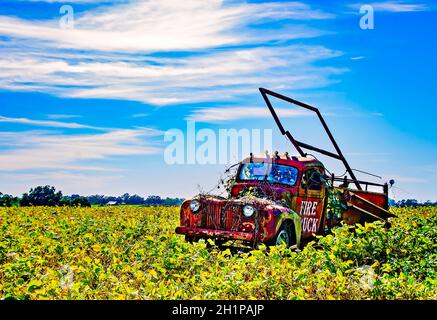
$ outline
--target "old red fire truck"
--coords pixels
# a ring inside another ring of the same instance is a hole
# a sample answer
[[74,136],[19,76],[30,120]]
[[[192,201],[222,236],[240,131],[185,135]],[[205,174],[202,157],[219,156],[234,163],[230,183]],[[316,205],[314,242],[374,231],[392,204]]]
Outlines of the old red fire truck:
[[[176,233],[184,235],[188,241],[211,238],[218,243],[234,240],[253,245],[264,243],[268,245],[284,244],[288,246],[298,246],[312,238],[317,234],[326,234],[335,226],[343,222],[350,225],[379,220],[388,224],[388,218],[395,216],[388,211],[388,185],[358,180],[338,146],[318,109],[309,105],[266,89],[259,88],[264,100],[282,134],[288,138],[298,152],[299,156],[291,156],[287,153],[282,155],[278,153],[258,155],[251,155],[238,164],[236,174],[231,177],[229,185],[229,197],[200,194],[182,203],[180,214],[180,225],[176,229]],[[284,129],[269,98],[271,96],[306,109],[315,113],[320,121],[336,152],[334,153],[296,140],[289,131]],[[305,153],[304,148],[342,161],[349,176],[338,177],[328,171],[318,159]],[[369,186],[380,188],[382,192],[368,191]]]

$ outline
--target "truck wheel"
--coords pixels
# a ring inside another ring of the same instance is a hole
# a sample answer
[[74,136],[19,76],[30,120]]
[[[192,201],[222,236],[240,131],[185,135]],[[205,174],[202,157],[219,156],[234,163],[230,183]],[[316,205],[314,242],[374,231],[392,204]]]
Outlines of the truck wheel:
[[271,241],[270,239],[269,245],[280,245],[284,244],[288,247],[289,247],[294,244],[295,241],[293,235],[291,231],[291,227],[286,224],[283,224],[276,235]]

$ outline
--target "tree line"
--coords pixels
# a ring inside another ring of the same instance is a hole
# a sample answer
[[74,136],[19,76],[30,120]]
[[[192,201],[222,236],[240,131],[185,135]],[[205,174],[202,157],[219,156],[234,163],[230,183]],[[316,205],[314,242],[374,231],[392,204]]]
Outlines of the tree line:
[[390,199],[389,204],[394,207],[414,207],[433,206],[437,206],[437,201],[433,202],[429,200],[428,200],[424,202],[419,202],[418,200],[414,199],[405,199],[397,201]]
[[7,194],[0,193],[0,207],[23,206],[74,206],[89,207],[92,205],[137,205],[154,206],[158,205],[163,206],[169,206],[180,205],[184,199],[180,198],[162,198],[159,196],[152,195],[145,198],[138,195],[131,195],[126,193],[121,196],[108,196],[100,195],[82,196],[77,194],[69,195],[63,195],[62,191],[57,191],[55,187],[47,185],[48,186],[39,186],[30,189],[29,193],[24,193],[21,197],[17,197]]
[[[29,193],[25,193],[20,197],[15,197],[11,195],[0,193],[0,207],[23,206],[77,206],[88,207],[92,205],[134,205],[157,206],[178,206],[185,200],[182,198],[161,198],[160,196],[152,195],[145,198],[138,195],[131,195],[127,193],[120,196],[111,196],[99,195],[83,196],[75,194],[69,196],[63,195],[62,191],[56,191],[56,187],[48,186],[40,186],[30,189]],[[397,201],[390,199],[390,206],[397,207],[437,206],[437,202],[428,201],[424,202],[420,202],[415,199],[409,199]]]

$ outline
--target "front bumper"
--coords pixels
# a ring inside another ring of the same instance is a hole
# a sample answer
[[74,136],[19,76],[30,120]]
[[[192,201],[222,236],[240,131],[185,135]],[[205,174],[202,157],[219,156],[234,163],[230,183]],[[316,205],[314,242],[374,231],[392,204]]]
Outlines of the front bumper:
[[234,231],[219,230],[203,228],[195,228],[183,227],[181,226],[176,228],[175,232],[178,234],[182,234],[184,235],[202,238],[217,238],[231,240],[236,240],[253,241],[253,233]]

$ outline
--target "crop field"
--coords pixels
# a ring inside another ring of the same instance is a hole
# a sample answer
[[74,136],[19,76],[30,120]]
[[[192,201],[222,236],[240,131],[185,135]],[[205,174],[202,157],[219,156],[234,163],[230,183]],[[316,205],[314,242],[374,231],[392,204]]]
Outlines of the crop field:
[[202,241],[194,244],[186,243],[183,237],[173,233],[179,218],[179,209],[175,207],[155,207],[122,206],[83,208],[54,207],[0,208],[0,299],[437,299],[437,207],[391,209],[399,218],[392,220],[392,227],[387,230],[377,223],[360,226],[354,230],[345,226],[335,229],[332,235],[321,237],[297,252],[283,247],[273,247],[268,250],[263,246],[256,250],[244,253],[231,253],[230,249],[222,250]]

